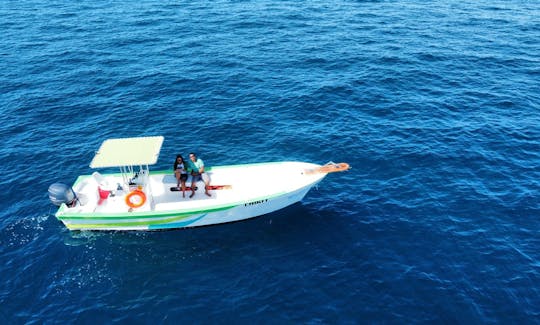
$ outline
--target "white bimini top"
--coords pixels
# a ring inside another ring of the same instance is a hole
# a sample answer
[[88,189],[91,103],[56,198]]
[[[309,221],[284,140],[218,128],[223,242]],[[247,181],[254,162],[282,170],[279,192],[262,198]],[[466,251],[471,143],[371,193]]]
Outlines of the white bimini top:
[[152,165],[156,163],[158,159],[160,151],[164,138],[163,136],[154,136],[152,137],[141,137],[129,138],[109,139],[104,141],[94,157],[90,165],[91,168],[101,168],[127,166],[148,165]]

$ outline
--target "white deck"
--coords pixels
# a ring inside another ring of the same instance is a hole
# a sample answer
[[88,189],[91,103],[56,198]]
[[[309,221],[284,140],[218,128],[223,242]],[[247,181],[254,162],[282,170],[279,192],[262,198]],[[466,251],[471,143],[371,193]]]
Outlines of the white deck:
[[[139,212],[157,213],[163,211],[187,211],[199,209],[206,209],[234,204],[240,204],[274,196],[283,195],[317,182],[327,174],[317,174],[305,175],[304,170],[319,167],[315,164],[296,162],[280,162],[259,164],[213,167],[208,171],[211,181],[211,185],[229,185],[233,188],[211,190],[211,197],[206,196],[204,192],[204,183],[198,182],[198,190],[193,198],[189,198],[191,191],[187,189],[185,199],[180,191],[170,191],[170,187],[176,186],[176,180],[172,172],[150,174],[149,182],[144,191],[147,196],[147,202],[141,207],[132,210]],[[123,183],[121,175],[103,175],[115,193],[98,205],[99,197],[96,180],[92,176],[81,177],[74,187],[75,192],[81,197],[84,204],[68,209],[70,214],[103,213],[124,213],[130,210],[125,201],[125,197],[129,192],[128,186],[122,184],[124,191],[116,191],[117,185]],[[191,186],[191,178],[190,176],[185,186]]]

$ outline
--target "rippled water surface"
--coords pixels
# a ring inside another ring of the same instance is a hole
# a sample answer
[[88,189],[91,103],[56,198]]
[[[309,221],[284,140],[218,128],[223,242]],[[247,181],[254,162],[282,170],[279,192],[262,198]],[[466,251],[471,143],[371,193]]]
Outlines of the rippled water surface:
[[[540,1],[271,1],[265,0],[243,1],[5,1],[0,4],[0,188],[0,320],[11,323],[73,322],[208,323],[351,323],[362,322],[531,323],[540,321]],[[329,176],[299,204],[246,222],[188,230],[144,233],[70,232],[54,217],[55,208],[48,202],[47,187],[57,181],[72,183],[78,175],[91,173],[88,163],[104,138],[165,135],[165,142],[156,169],[169,169],[175,154],[196,151],[207,165],[289,160],[320,163],[346,161],[354,167],[350,172]]]

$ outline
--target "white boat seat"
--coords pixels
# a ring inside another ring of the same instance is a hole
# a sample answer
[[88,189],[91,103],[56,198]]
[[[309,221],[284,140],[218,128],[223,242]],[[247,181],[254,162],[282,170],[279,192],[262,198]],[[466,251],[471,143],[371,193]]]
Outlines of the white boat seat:
[[115,189],[115,187],[114,185],[109,183],[100,173],[96,171],[97,172],[92,173],[92,175],[94,179],[100,188],[104,190],[111,191]]

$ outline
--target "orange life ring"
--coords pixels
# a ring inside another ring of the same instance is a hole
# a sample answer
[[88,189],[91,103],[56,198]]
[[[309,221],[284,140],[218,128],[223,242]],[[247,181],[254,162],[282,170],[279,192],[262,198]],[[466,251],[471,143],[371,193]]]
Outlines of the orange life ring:
[[128,206],[132,208],[137,208],[143,206],[146,201],[146,196],[144,192],[140,190],[135,190],[131,192],[126,196],[125,201]]

